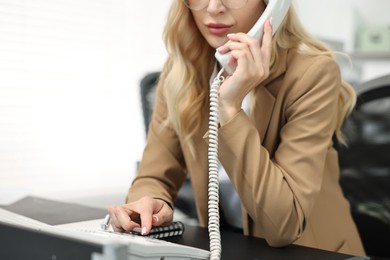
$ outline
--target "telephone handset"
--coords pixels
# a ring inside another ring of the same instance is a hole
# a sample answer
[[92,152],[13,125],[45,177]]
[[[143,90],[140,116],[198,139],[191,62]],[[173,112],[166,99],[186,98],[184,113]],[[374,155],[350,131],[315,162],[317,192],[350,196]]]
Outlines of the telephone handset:
[[[269,2],[261,16],[255,24],[250,30],[247,34],[251,36],[260,40],[261,41],[263,35],[263,31],[264,25],[267,20],[272,17],[272,30],[274,35],[286,15],[291,4],[292,0],[264,0],[266,3]],[[229,64],[230,57],[230,53],[221,54],[216,51],[215,57],[224,68],[226,72],[230,75],[232,75],[236,67],[236,64]]]

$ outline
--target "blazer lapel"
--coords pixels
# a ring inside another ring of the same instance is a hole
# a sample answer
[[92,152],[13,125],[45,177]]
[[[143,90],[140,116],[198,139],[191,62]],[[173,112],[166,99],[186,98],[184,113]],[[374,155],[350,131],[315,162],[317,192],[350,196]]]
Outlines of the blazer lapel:
[[256,91],[255,98],[255,106],[253,112],[253,117],[254,123],[260,134],[261,139],[264,140],[267,132],[273,111],[275,102],[275,97],[263,86],[259,86]]
[[272,114],[274,110],[274,106],[276,101],[276,97],[268,90],[268,86],[271,85],[274,80],[280,76],[285,73],[287,66],[287,61],[288,53],[286,49],[281,49],[279,53],[278,65],[274,71],[272,71],[268,78],[256,89],[255,94],[255,106],[253,110],[254,115],[253,116],[254,122],[256,126],[259,131],[262,142],[264,141],[268,130]]

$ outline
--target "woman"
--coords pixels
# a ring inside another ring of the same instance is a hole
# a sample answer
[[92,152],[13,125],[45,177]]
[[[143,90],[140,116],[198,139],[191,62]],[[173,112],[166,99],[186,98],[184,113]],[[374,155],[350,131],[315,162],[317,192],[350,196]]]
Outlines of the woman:
[[[338,158],[332,139],[334,135],[342,142],[341,126],[346,115],[354,106],[355,96],[350,86],[341,80],[339,69],[330,52],[325,46],[308,35],[300,24],[292,7],[272,38],[271,20],[264,25],[264,36],[261,42],[245,35],[264,11],[266,4],[263,0],[174,0],[169,15],[164,34],[169,56],[163,69],[157,89],[156,102],[146,145],[138,174],[128,192],[126,205],[110,207],[111,223],[115,231],[126,231],[140,226],[146,235],[152,226],[166,225],[172,221],[174,202],[178,191],[188,174],[191,180],[200,226],[207,227],[208,184],[207,139],[210,83],[219,68],[214,57],[216,47],[221,54],[231,51],[232,61],[238,67],[231,76],[227,75],[219,90],[219,158],[222,174],[226,173],[230,185],[239,199],[239,210],[230,215],[245,235],[265,238],[269,245],[279,247],[294,243],[307,246],[356,255],[365,255],[355,224],[351,217],[349,205],[340,188]],[[243,111],[243,101],[247,95],[249,102],[248,111]]]

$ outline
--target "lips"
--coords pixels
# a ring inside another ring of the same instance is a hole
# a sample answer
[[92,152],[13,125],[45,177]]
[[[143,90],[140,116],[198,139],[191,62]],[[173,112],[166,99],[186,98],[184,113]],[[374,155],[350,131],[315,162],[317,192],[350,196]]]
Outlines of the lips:
[[231,26],[231,25],[215,23],[210,23],[208,24],[207,25],[208,31],[212,34],[219,36],[226,35],[229,30],[230,30]]

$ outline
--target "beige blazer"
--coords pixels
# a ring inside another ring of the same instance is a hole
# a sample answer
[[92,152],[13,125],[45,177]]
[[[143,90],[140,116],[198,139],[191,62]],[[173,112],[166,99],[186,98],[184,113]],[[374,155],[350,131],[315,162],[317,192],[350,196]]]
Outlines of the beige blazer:
[[[241,199],[244,231],[245,235],[265,238],[270,246],[281,247],[292,243],[306,246],[356,255],[365,255],[359,235],[350,213],[350,205],[344,196],[339,184],[338,156],[332,142],[338,110],[338,100],[341,82],[339,67],[330,57],[309,57],[300,55],[294,49],[280,54],[283,66],[269,77],[267,81],[257,88],[254,100],[251,101],[254,106],[254,111],[249,118],[243,110],[219,130],[219,158]],[[128,201],[133,201],[145,195],[163,199],[173,206],[177,192],[188,174],[191,180],[200,226],[207,227],[208,183],[207,140],[208,124],[208,106],[204,106],[204,116],[199,133],[195,136],[196,158],[192,156],[189,149],[182,141],[181,137],[170,127],[160,127],[167,114],[166,103],[162,93],[163,79],[157,87],[157,97],[146,146],[139,169],[139,173],[128,192]]]

